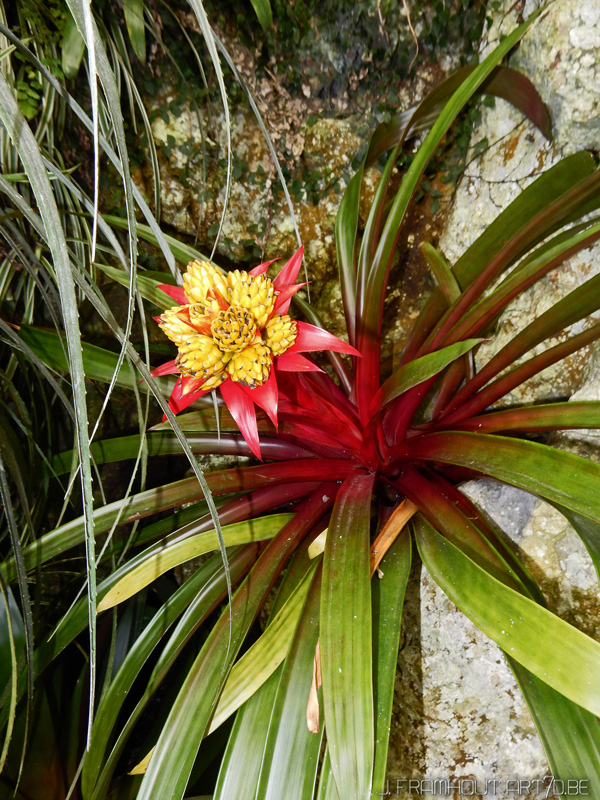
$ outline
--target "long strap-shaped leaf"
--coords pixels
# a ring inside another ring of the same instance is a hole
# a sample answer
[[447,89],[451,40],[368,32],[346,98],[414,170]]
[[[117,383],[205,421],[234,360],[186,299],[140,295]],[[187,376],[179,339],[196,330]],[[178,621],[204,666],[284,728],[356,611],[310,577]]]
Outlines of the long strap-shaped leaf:
[[[227,800],[232,797],[264,798],[264,794],[257,788],[264,765],[267,742],[272,725],[283,674],[286,668],[282,664],[244,705],[238,712],[221,765],[213,800]],[[307,555],[307,541],[295,557],[278,591],[264,636],[268,634],[289,599],[305,581],[308,573],[314,577],[314,567]],[[304,708],[298,719],[289,721],[293,724],[303,723],[306,732]],[[278,797],[292,797],[286,793],[280,793]],[[259,660],[257,667],[259,674],[262,666]],[[315,595],[314,583],[309,592]],[[314,758],[316,768],[318,748]],[[230,675],[231,680],[237,664]],[[320,580],[316,586],[320,590]]]
[[499,351],[459,392],[448,407],[449,412],[456,409],[490,380],[535,346],[570,325],[584,318],[595,311],[600,307],[600,276],[595,276],[573,291],[528,325]]
[[[523,190],[511,204],[505,209],[498,216],[463,254],[456,263],[453,270],[462,288],[471,284],[491,260],[502,254],[503,267],[507,267],[537,241],[550,233],[557,220],[555,216],[549,217],[546,209],[560,197],[567,201],[569,191],[580,192],[578,185],[587,179],[596,169],[595,161],[588,152],[580,152],[565,158],[545,172]],[[425,340],[447,309],[447,302],[439,290],[428,300],[415,325],[402,355],[402,364],[414,358]],[[529,236],[522,236],[521,231],[528,226]],[[515,248],[515,238],[519,234],[519,248]],[[531,225],[534,218],[540,222]]]
[[233,597],[233,617],[227,609],[213,629],[181,687],[158,741],[138,794],[138,800],[152,800],[159,797],[165,800],[179,800],[183,797],[200,743],[213,712],[220,692],[243,641],[262,603],[285,560],[305,533],[313,527],[326,510],[330,501],[323,501],[323,492],[318,490],[266,549],[248,577]]
[[[170,569],[205,553],[218,549],[219,545],[216,531],[213,529],[173,542],[170,546],[161,544],[143,557],[135,560],[132,567],[127,566],[121,578],[104,597],[98,605],[98,613],[107,610],[129,598]],[[221,527],[225,544],[228,547],[271,539],[294,516],[289,514],[277,514],[244,521]]]
[[318,640],[321,581],[319,572],[311,589],[305,609],[281,675],[270,719],[262,760],[257,795],[262,800],[312,800],[323,733],[322,724],[319,733],[309,732],[306,722],[306,708],[311,686],[316,645]]
[[491,576],[448,541],[441,537],[423,518],[415,523],[418,548],[426,568],[450,599],[485,633],[509,655],[544,682],[569,699],[596,715],[600,714],[600,644],[528,598],[511,589]]
[[408,457],[429,460],[461,466],[488,475],[562,505],[585,516],[600,522],[600,465],[579,456],[537,443],[499,436],[459,432],[444,432],[415,438],[403,449]]
[[[342,480],[355,468],[348,459],[308,459],[269,465],[219,471],[206,475],[209,490],[215,495],[247,491],[275,483],[290,483],[316,479]],[[182,504],[201,500],[204,496],[195,478],[187,478],[162,487],[145,491],[130,497],[124,510],[120,500],[95,510],[96,534],[109,529],[117,516],[121,516],[123,524]],[[84,523],[81,517],[60,526],[22,550],[25,567],[30,569],[83,542]],[[8,582],[15,578],[15,562],[9,559],[3,564]],[[274,498],[273,505],[277,505]]]
[[379,569],[380,577],[374,578],[372,590],[373,616],[373,668],[375,719],[375,744],[372,789],[374,798],[384,796],[390,733],[390,727],[402,621],[402,613],[406,588],[411,566],[412,552],[410,532],[408,528],[398,537],[381,562]]
[[49,244],[56,273],[65,327],[76,418],[77,441],[82,468],[81,480],[84,508],[84,522],[89,594],[90,665],[90,705],[89,728],[91,727],[95,686],[96,584],[95,546],[91,470],[88,454],[89,442],[84,369],[82,355],[76,295],[68,255],[68,249],[56,203],[37,143],[14,98],[13,94],[4,77],[0,74],[0,117],[9,135],[17,147],[39,207]]
[[359,473],[348,477],[340,489],[330,522],[324,556],[321,604],[321,662],[326,733],[333,772],[340,797],[362,800],[369,795],[372,780],[374,737],[374,718],[372,676],[372,644],[369,537],[371,496],[373,488],[374,474]]
[[[82,775],[82,792],[85,799],[91,796],[100,773],[106,749],[118,716],[133,684],[158,643],[190,603],[194,603],[194,625],[199,625],[215,603],[215,599],[221,597],[226,591],[224,573],[219,554],[215,554],[190,577],[181,586],[156,613],[131,647],[99,704],[93,729],[90,748],[86,755]],[[232,555],[229,562],[232,581],[236,582],[252,563],[256,555],[256,547],[246,547],[238,553]],[[108,794],[107,776],[103,775],[105,783],[101,790]]]
[[367,406],[379,383],[380,346],[379,342],[384,294],[391,265],[391,259],[408,205],[423,172],[443,137],[460,111],[495,67],[524,34],[538,14],[534,13],[529,19],[504,39],[500,45],[469,75],[448,101],[417,153],[402,181],[400,188],[392,204],[373,258],[366,288],[364,310],[357,335],[357,346],[363,357],[358,361],[356,382],[359,407]]
[[600,723],[596,716],[565,697],[509,656],[507,660],[516,678],[528,706],[541,739],[553,774],[557,781],[573,781],[572,786],[582,787],[582,793],[592,797],[600,796]]
[[459,424],[460,430],[482,433],[491,433],[514,431],[526,432],[596,428],[600,428],[600,402],[594,401],[572,401],[570,402],[544,404],[505,410],[482,415],[465,420]]

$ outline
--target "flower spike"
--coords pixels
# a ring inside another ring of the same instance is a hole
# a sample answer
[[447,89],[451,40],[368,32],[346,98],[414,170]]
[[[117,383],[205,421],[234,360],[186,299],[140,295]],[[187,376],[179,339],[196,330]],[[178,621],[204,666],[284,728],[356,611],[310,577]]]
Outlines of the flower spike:
[[355,349],[323,329],[292,319],[287,313],[292,296],[304,285],[295,283],[302,264],[304,249],[302,245],[287,262],[273,281],[265,275],[272,261],[261,264],[249,272],[237,270],[224,274],[207,261],[192,261],[183,277],[183,288],[164,285],[159,287],[180,305],[162,312],[156,319],[162,330],[178,348],[177,358],[156,368],[154,375],[180,374],[168,404],[176,414],[210,391],[219,388],[227,406],[254,455],[261,458],[255,404],[264,410],[277,429],[278,400],[279,396],[276,371],[280,369],[283,382],[287,373],[321,372],[320,368],[299,353],[325,349],[359,356]]

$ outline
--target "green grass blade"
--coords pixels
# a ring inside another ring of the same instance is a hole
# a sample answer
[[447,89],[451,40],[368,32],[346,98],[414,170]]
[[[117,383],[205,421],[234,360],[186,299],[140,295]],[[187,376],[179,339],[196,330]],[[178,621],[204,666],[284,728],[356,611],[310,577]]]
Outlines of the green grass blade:
[[509,655],[544,682],[569,699],[596,715],[600,714],[600,644],[533,601],[496,580],[435,531],[425,520],[417,518],[415,524],[419,552],[430,575],[460,610]]
[[270,5],[270,0],[251,0],[254,9],[260,24],[264,31],[267,31],[273,24],[271,4]]
[[[157,287],[162,283],[169,283],[168,279],[162,281],[138,274],[136,280],[136,286],[142,296],[157,306],[162,310],[173,307],[175,301],[163,291]],[[98,264],[98,268],[112,279],[121,285],[127,287],[129,286],[129,276],[124,272],[116,268]]]
[[342,798],[362,800],[370,794],[373,765],[374,733],[372,670],[372,642],[369,540],[371,495],[374,475],[356,474],[347,478],[339,491],[330,522],[324,555],[321,603],[321,660],[324,712],[330,756],[337,789]]
[[[208,257],[192,246],[181,242],[177,239],[167,234],[163,234],[164,239],[167,243],[175,259],[183,265],[195,260],[210,261]],[[139,222],[138,227],[138,235],[144,240],[152,244],[159,246],[159,241],[154,230],[149,226]],[[108,214],[104,216],[105,221],[111,225],[121,229],[127,230],[127,220],[121,217]],[[214,267],[218,266],[211,261]]]
[[61,50],[62,67],[64,75],[68,79],[72,79],[77,76],[85,50],[85,43],[70,12],[68,12],[63,31]]
[[85,372],[82,356],[77,303],[67,244],[64,235],[60,217],[38,145],[30,129],[18,108],[11,89],[0,73],[0,116],[8,134],[17,147],[18,151],[37,201],[52,255],[60,295],[66,338],[76,417],[76,433],[81,462],[81,481],[85,519],[85,535],[89,592],[90,672],[90,705],[89,730],[91,729],[95,683],[96,600],[95,551],[92,485],[90,461],[87,456],[89,449],[88,422],[85,392]]
[[[65,352],[66,339],[55,332],[24,325],[19,329],[21,338],[46,364],[54,369],[64,372],[69,372],[67,356]],[[88,377],[93,380],[110,383],[120,362],[117,354],[100,347],[86,343],[81,343],[81,351],[83,363]],[[115,382],[117,386],[132,389],[140,383],[138,375],[127,363],[123,363],[119,369]],[[168,394],[173,384],[173,378],[157,378],[157,385],[161,387],[164,394]],[[144,390],[143,382],[139,387]]]

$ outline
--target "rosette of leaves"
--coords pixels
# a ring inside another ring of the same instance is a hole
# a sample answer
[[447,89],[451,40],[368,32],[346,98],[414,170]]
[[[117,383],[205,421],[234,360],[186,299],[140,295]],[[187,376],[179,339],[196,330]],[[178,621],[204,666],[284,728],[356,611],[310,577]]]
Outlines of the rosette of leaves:
[[[346,190],[337,218],[336,235],[348,341],[361,355],[348,363],[330,353],[335,379],[327,373],[278,374],[277,420],[256,414],[263,463],[212,471],[204,477],[217,506],[212,508],[197,475],[96,508],[93,515],[96,535],[136,521],[135,549],[97,585],[101,621],[112,613],[116,632],[137,631],[107,674],[84,757],[80,791],[85,800],[122,796],[181,798],[205,785],[215,798],[362,798],[378,795],[384,787],[394,681],[405,589],[412,558],[418,557],[453,602],[503,649],[527,701],[556,779],[588,777],[592,794],[599,794],[600,645],[549,611],[543,595],[517,553],[461,491],[462,480],[487,475],[550,501],[572,522],[598,568],[600,552],[600,466],[538,440],[545,431],[600,427],[600,403],[557,403],[490,411],[490,407],[523,381],[600,337],[597,322],[533,357],[529,351],[600,309],[600,276],[593,277],[523,329],[476,373],[469,354],[494,333],[494,322],[510,301],[600,236],[600,223],[589,216],[600,205],[600,172],[589,153],[571,155],[535,180],[449,268],[432,248],[424,248],[439,285],[415,323],[399,366],[382,381],[380,358],[383,303],[399,231],[423,172],[452,122],[474,93],[482,89],[511,99],[547,134],[548,115],[531,84],[511,71],[495,68],[523,34],[529,19],[476,68],[463,71],[437,88],[412,115],[403,115],[376,130],[359,171]],[[143,443],[151,455],[181,452],[182,443],[197,454],[251,455],[252,451],[227,409],[201,405],[149,433]],[[3,565],[8,582],[84,542],[84,520],[78,517],[45,534]],[[37,645],[33,667],[38,676],[88,625],[88,602],[77,600],[51,637]],[[364,167],[391,150],[363,232],[358,233],[358,206]],[[21,329],[21,340],[53,367],[66,366],[60,339],[32,328]],[[141,446],[139,435],[93,443],[95,464],[136,456]],[[395,193],[390,182],[394,164],[408,134],[430,128]],[[83,355],[88,375],[110,379],[111,354],[87,347]],[[201,555],[204,561],[166,598],[163,578],[173,568]],[[139,292],[166,310],[173,302],[156,286],[168,280],[140,277]],[[74,454],[65,453],[53,462],[57,474],[70,470]],[[121,385],[135,386],[138,377],[131,366],[118,372]],[[255,624],[277,584],[277,591],[258,637]],[[218,759],[217,781],[201,774]],[[22,675],[13,693],[16,702],[26,690]],[[110,276],[127,283],[126,273],[106,267]],[[117,538],[112,545],[114,558],[127,546]],[[137,364],[149,387],[155,386],[148,370]]]

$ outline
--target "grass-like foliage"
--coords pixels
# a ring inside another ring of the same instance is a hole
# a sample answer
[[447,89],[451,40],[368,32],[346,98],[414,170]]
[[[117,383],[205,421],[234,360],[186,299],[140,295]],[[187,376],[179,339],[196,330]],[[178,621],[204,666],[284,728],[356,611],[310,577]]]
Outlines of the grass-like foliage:
[[[0,189],[11,210],[1,221],[10,256],[25,268],[6,296],[22,314],[19,329],[0,323],[12,355],[2,378],[8,390],[0,411],[0,482],[10,547],[0,573],[2,706],[6,787],[17,783],[24,743],[39,747],[31,722],[56,739],[49,760],[61,758],[62,790],[72,781],[83,800],[181,798],[200,792],[216,798],[361,799],[378,795],[384,784],[404,593],[413,557],[419,559],[452,601],[502,648],[528,703],[556,779],[589,778],[591,796],[600,796],[600,645],[552,613],[517,552],[461,491],[461,481],[487,475],[546,499],[569,519],[600,569],[600,466],[541,442],[545,431],[600,427],[600,402],[558,403],[493,410],[489,408],[524,381],[600,337],[597,323],[532,357],[529,351],[600,309],[600,278],[595,276],[521,331],[477,372],[472,357],[506,305],[570,256],[599,239],[600,173],[588,152],[567,157],[531,183],[450,268],[430,244],[422,248],[438,284],[412,329],[398,368],[382,377],[380,363],[382,314],[392,260],[409,203],[448,128],[476,92],[507,97],[548,135],[548,115],[531,83],[499,65],[533,20],[522,25],[477,67],[463,70],[440,85],[415,111],[378,128],[339,208],[336,236],[348,345],[321,330],[311,308],[292,300],[301,257],[296,253],[271,282],[263,264],[249,274],[225,274],[194,250],[165,237],[130,179],[113,72],[89,9],[73,0],[71,12],[94,57],[100,89],[89,117],[38,62],[36,69],[90,131],[103,118],[96,142],[122,175],[128,210],[128,253],[117,234],[118,220],[97,218],[96,268],[131,290],[125,326],[119,325],[94,282],[89,260],[96,233],[82,221],[95,205],[57,165],[25,123],[10,86],[0,74],[0,115],[27,179],[27,192],[0,178]],[[85,377],[114,386],[129,390],[140,421],[139,434],[97,441],[87,419]],[[87,584],[49,634],[30,588],[85,544]],[[147,303],[175,345],[166,367],[136,351],[129,340],[136,305]],[[133,459],[141,488],[131,481],[117,501],[94,503],[91,473],[103,464]],[[81,343],[77,309],[84,295],[119,341],[119,353]],[[187,453],[194,474],[175,482],[144,488],[150,458]],[[365,167],[389,152],[364,230],[358,230],[360,189]],[[136,234],[159,247],[172,270],[161,275],[136,273]],[[428,130],[397,190],[392,183],[393,166],[407,137]],[[199,453],[261,458],[203,474],[195,458]],[[63,490],[68,501],[58,522],[45,523],[42,496]],[[74,442],[60,441],[43,396],[71,420]],[[153,394],[167,418],[147,432],[148,401]],[[304,351],[330,348],[331,371],[321,371]],[[171,578],[173,568],[197,558],[197,565],[178,585]],[[82,516],[68,504],[75,483],[81,483]],[[47,327],[34,326],[33,301],[45,308]],[[200,261],[181,281],[175,262]],[[193,4],[206,37],[212,35],[199,1]],[[77,644],[89,660],[72,661]],[[258,348],[258,368],[245,348]],[[147,221],[136,224],[136,204]]]

